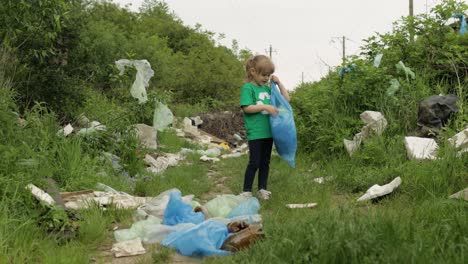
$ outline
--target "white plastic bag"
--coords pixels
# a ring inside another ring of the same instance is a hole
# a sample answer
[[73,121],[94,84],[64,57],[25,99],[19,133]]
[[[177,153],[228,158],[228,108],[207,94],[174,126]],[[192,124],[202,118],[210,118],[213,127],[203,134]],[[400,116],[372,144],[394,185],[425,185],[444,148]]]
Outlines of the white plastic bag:
[[161,131],[168,127],[169,125],[173,123],[174,116],[170,109],[164,104],[160,102],[159,101],[156,105],[153,120],[153,127],[159,131]]
[[150,63],[146,60],[135,60],[122,59],[115,61],[116,65],[119,70],[119,75],[123,74],[125,70],[125,67],[134,67],[137,71],[136,77],[130,91],[131,95],[138,100],[140,104],[144,103],[148,100],[147,97],[146,89],[149,85],[149,80],[154,76],[154,72],[151,68]]

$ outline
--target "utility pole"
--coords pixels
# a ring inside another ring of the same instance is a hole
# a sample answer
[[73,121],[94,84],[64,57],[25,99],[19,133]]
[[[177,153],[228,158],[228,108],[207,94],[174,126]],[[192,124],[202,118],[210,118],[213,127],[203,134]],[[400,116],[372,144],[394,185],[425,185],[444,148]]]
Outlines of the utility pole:
[[266,53],[269,54],[270,59],[272,59],[272,53],[277,51],[275,50],[273,50],[272,46],[270,43],[269,50],[265,50]]
[[[413,4],[413,0],[409,0],[409,16],[412,17],[413,17],[414,13]],[[427,1],[426,2],[427,4]]]
[[409,31],[410,37],[410,41],[413,42],[414,40],[414,15],[413,0],[409,0],[409,10],[410,28],[410,33]]
[[301,83],[303,86],[304,82],[304,72],[302,72],[302,77],[301,81],[302,79]]
[[344,35],[342,38],[342,63],[344,67],[345,63],[345,56],[346,56],[345,52],[345,48],[346,44],[345,43],[346,39]]

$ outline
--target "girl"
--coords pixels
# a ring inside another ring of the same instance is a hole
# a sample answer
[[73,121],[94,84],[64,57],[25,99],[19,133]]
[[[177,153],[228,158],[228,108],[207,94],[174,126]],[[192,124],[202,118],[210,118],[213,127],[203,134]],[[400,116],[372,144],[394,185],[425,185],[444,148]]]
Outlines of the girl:
[[267,184],[269,172],[269,166],[273,141],[270,126],[269,115],[274,115],[278,114],[278,110],[270,104],[270,99],[271,89],[269,85],[270,76],[274,82],[278,84],[281,93],[286,100],[290,100],[288,93],[277,76],[272,75],[275,68],[270,58],[264,55],[257,55],[247,61],[246,66],[247,81],[242,88],[240,99],[240,105],[244,113],[244,120],[249,148],[249,162],[245,172],[244,179],[243,192],[240,194],[247,197],[252,197],[252,187],[256,172],[259,171],[258,176],[258,191],[257,196],[261,199],[266,200],[270,198],[271,192],[267,191]]

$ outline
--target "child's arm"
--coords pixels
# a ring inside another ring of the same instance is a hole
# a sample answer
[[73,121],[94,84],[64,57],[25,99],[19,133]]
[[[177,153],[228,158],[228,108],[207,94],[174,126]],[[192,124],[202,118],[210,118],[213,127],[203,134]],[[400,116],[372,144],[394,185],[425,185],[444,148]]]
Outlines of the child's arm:
[[290,102],[290,99],[288,91],[286,90],[284,86],[280,81],[278,77],[274,75],[272,75],[271,79],[276,83],[277,83],[281,93],[285,99],[289,102]]
[[278,114],[278,112],[277,108],[271,105],[250,105],[246,106],[242,106],[243,111],[246,113],[255,113],[263,111],[267,111],[270,115],[274,115],[274,116]]

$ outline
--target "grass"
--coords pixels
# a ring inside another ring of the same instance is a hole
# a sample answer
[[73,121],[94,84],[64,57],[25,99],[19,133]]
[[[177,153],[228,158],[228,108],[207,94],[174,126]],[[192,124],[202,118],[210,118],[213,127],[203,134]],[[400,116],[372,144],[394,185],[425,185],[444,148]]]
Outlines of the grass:
[[[448,195],[464,188],[468,183],[468,155],[457,158],[451,148],[442,144],[438,161],[407,161],[401,137],[375,137],[366,143],[353,157],[343,156],[328,160],[314,160],[306,155],[298,156],[296,169],[290,169],[276,154],[272,157],[269,187],[273,194],[273,199],[262,203],[261,213],[264,219],[264,229],[267,235],[266,239],[232,256],[219,258],[213,257],[203,259],[207,263],[275,263],[344,262],[359,263],[382,262],[425,262],[466,263],[468,245],[467,202],[446,199]],[[213,183],[206,177],[211,166],[198,160],[198,155],[191,154],[180,166],[170,168],[158,176],[139,175],[131,186],[107,164],[100,162],[98,158],[87,154],[80,139],[62,139],[50,140],[33,137],[40,144],[54,142],[41,153],[44,162],[30,167],[14,168],[9,178],[1,176],[5,188],[0,209],[0,258],[7,263],[88,263],[99,247],[113,243],[111,223],[120,223],[122,227],[131,225],[132,210],[119,210],[114,208],[104,211],[95,208],[81,212],[82,218],[77,239],[64,243],[58,243],[54,237],[47,234],[37,223],[41,209],[34,200],[21,186],[38,180],[37,168],[57,176],[62,188],[79,189],[91,188],[99,181],[118,189],[140,196],[155,196],[168,189],[177,188],[184,194],[194,194],[198,197],[214,188]],[[240,158],[225,159],[215,165],[220,177],[227,177],[225,184],[235,193],[241,190],[244,171],[248,157],[244,155]],[[401,187],[392,195],[375,204],[369,202],[359,203],[355,200],[374,184],[385,184],[399,175],[403,182]],[[197,147],[186,143],[169,132],[159,133],[162,151],[177,152],[182,147]],[[167,261],[172,253],[162,248],[152,252],[153,262],[158,263]],[[292,210],[285,207],[286,203],[304,203],[315,202],[319,204],[317,208]],[[332,179],[324,184],[317,184],[312,180],[317,177]],[[31,150],[31,157],[37,160],[40,156],[38,152]],[[2,162],[2,174],[11,167]],[[106,171],[106,175],[92,175],[97,171]],[[55,163],[49,162],[52,156],[57,158]],[[124,151],[134,152],[131,148]],[[45,134],[51,136],[52,131]]]
[[[277,157],[273,157],[270,172],[269,189],[273,194],[273,200],[262,203],[261,213],[264,219],[264,229],[268,237],[249,249],[228,257],[206,259],[206,263],[344,263],[407,262],[424,263],[465,263],[468,257],[468,222],[468,202],[448,199],[448,195],[466,187],[468,183],[468,154],[457,159],[448,152],[439,160],[419,162],[406,160],[402,142],[386,145],[385,151],[375,156],[376,147],[382,139],[374,139],[378,142],[366,144],[361,151],[351,158],[345,157],[325,162],[313,163],[306,157],[299,157],[296,170],[291,169]],[[359,203],[355,200],[375,183],[382,185],[397,176],[401,176],[403,184],[393,194],[377,203],[365,202]],[[237,159],[228,159],[219,164],[219,170],[229,179],[227,183],[232,190],[240,190],[247,157]],[[311,209],[301,209],[291,210],[284,206],[289,203],[308,203],[317,201],[318,207]],[[330,176],[331,180],[321,185],[312,181],[314,177]]]
[[[351,158],[344,154],[321,156],[321,152],[302,154],[297,157],[297,168],[291,169],[277,156],[272,157],[269,184],[274,199],[262,203],[261,212],[267,237],[250,248],[228,257],[212,257],[203,259],[207,263],[369,263],[381,262],[444,263],[466,263],[468,248],[468,202],[446,198],[451,194],[468,186],[468,154],[456,158],[456,152],[440,138],[439,160],[430,161],[407,161],[400,125],[395,126],[383,134],[368,141]],[[37,202],[24,188],[29,182],[44,188],[43,179],[47,177],[55,179],[63,191],[73,191],[93,188],[98,181],[122,191],[139,196],[153,196],[172,188],[179,188],[184,195],[193,194],[198,198],[217,187],[207,176],[208,169],[216,169],[218,178],[226,177],[225,185],[236,194],[241,191],[244,172],[248,157],[225,159],[213,166],[198,160],[198,155],[189,154],[184,162],[158,175],[148,173],[142,160],[143,150],[128,128],[132,120],[142,120],[137,116],[126,116],[126,110],[97,94],[91,97],[83,109],[90,112],[89,117],[100,121],[110,127],[105,133],[85,138],[74,137],[64,138],[57,135],[59,127],[55,115],[39,104],[25,114],[26,127],[16,126],[16,117],[10,111],[15,108],[13,90],[8,88],[8,82],[0,78],[0,121],[4,124],[0,128],[0,211],[0,263],[88,263],[102,250],[107,250],[113,242],[112,226],[117,222],[121,228],[131,226],[133,210],[121,210],[111,207],[104,211],[97,208],[79,211],[82,217],[76,238],[69,241],[60,240],[45,230],[44,226],[59,219],[43,218],[51,211]],[[385,184],[398,176],[402,177],[402,185],[393,194],[377,203],[355,201],[373,184]],[[158,133],[159,152],[176,153],[182,148],[201,148],[177,137],[171,130]],[[123,176],[121,171],[114,170],[110,164],[100,159],[103,151],[109,151],[119,156],[123,167],[132,177]],[[156,246],[151,255],[153,263],[166,263],[171,257],[172,251]],[[318,206],[312,209],[287,209],[284,204],[317,202]],[[312,180],[318,177],[329,179],[325,184],[317,184]],[[190,113],[189,109],[180,106],[176,111]],[[339,139],[334,147],[343,148]],[[356,118],[350,118],[349,123],[355,122]],[[331,141],[338,136],[330,135]]]

